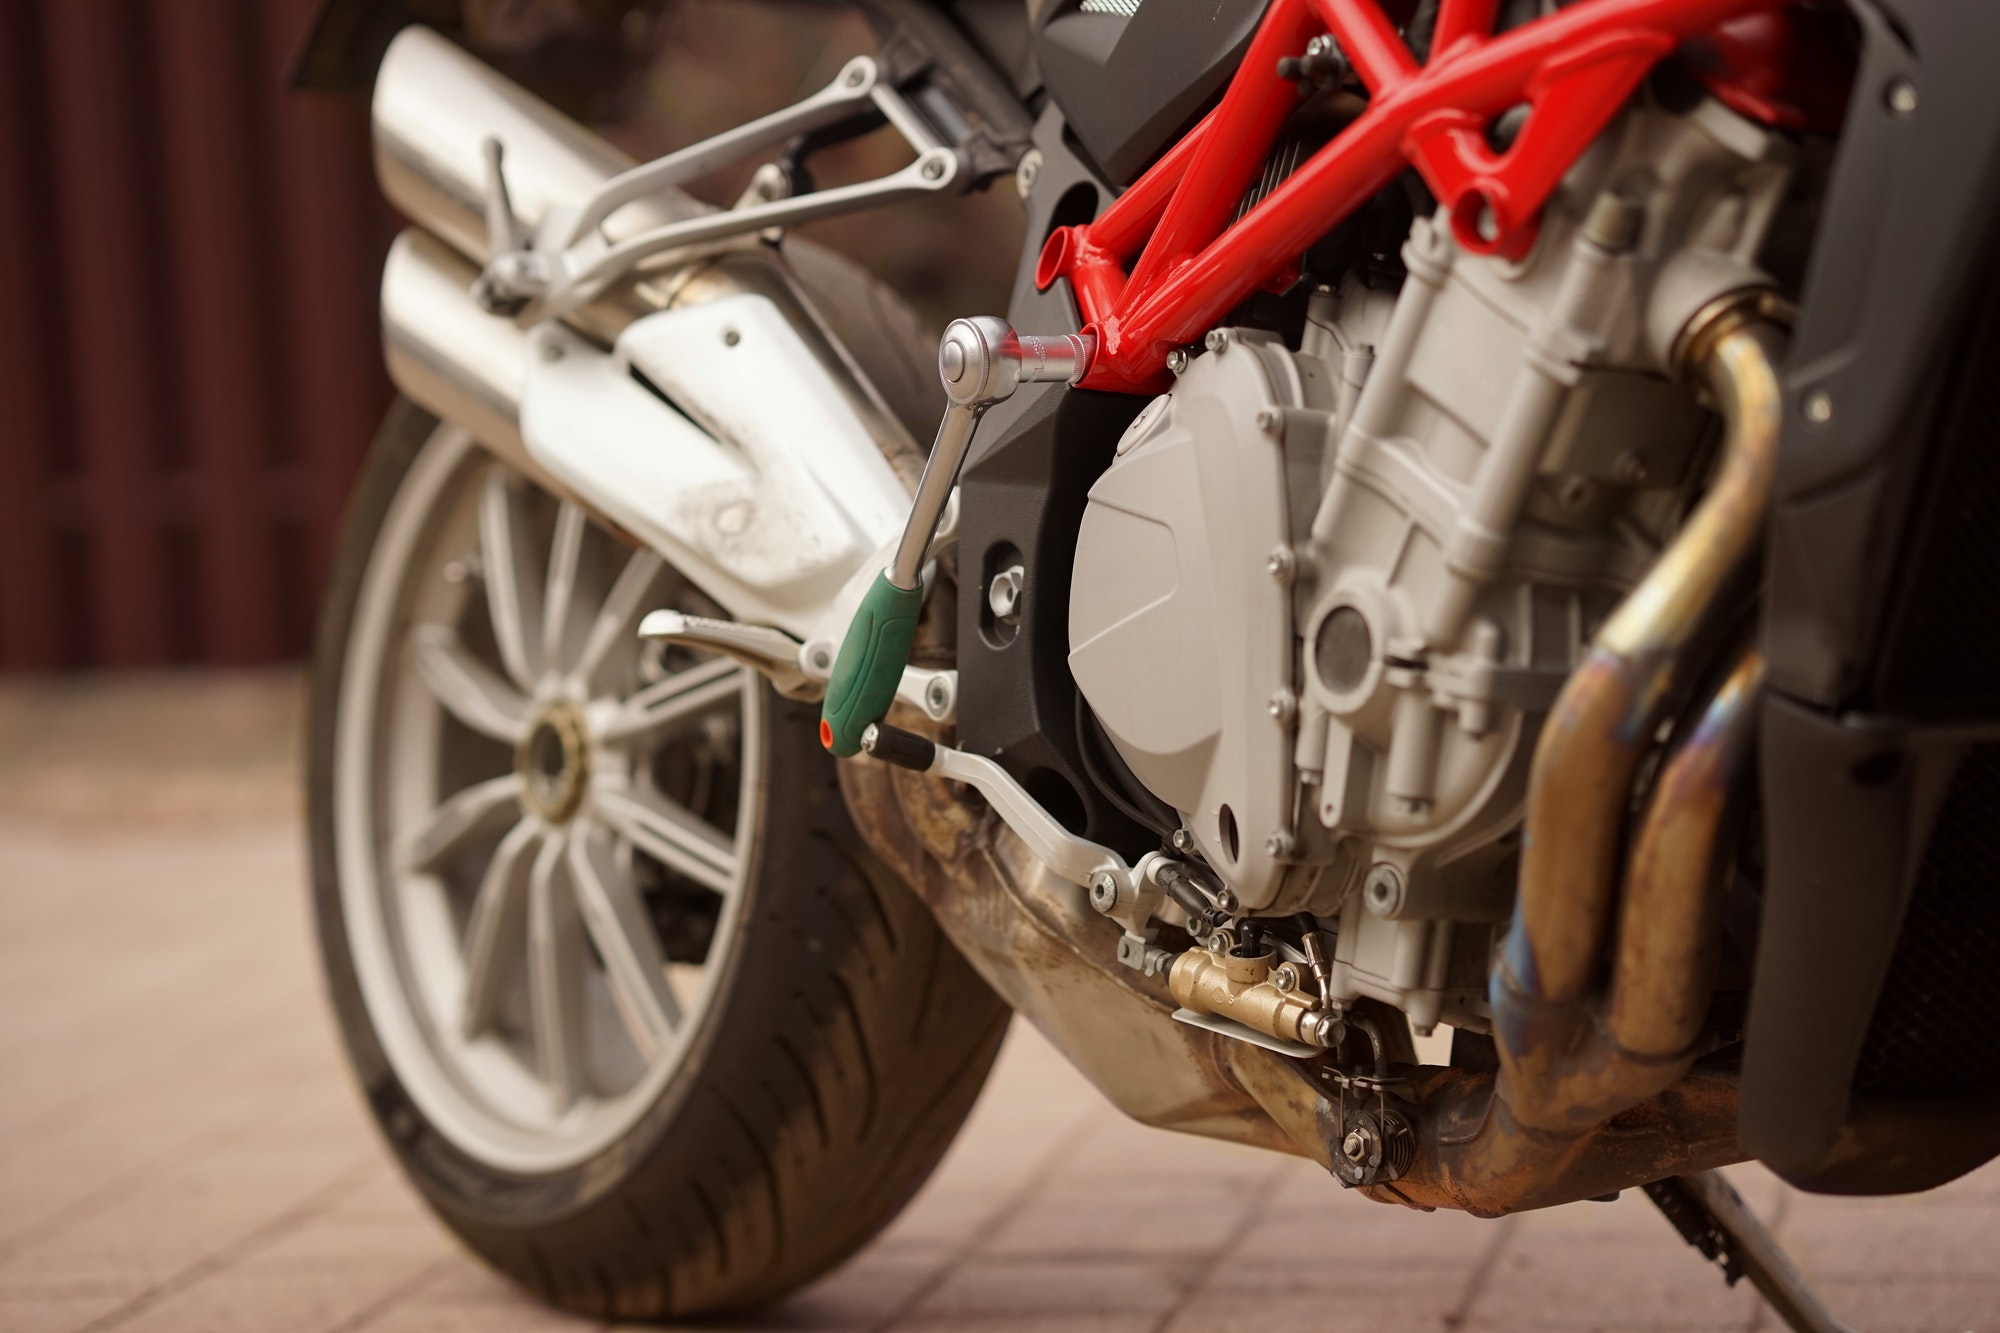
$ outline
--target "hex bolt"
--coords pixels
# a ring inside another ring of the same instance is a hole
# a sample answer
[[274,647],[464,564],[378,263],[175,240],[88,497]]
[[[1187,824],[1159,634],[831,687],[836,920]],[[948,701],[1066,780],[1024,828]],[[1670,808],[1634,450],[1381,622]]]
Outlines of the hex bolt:
[[987,597],[989,609],[998,620],[1009,621],[1018,616],[1024,593],[1025,571],[1023,566],[1015,565],[997,572],[989,584]]
[[1175,850],[1185,853],[1193,850],[1196,844],[1195,838],[1190,829],[1184,827],[1173,830],[1170,841]]
[[1342,1154],[1351,1161],[1359,1163],[1368,1155],[1368,1140],[1360,1130],[1356,1129],[1349,1132],[1342,1141]]
[[933,158],[925,162],[921,172],[925,179],[936,180],[942,177],[945,171],[945,164],[942,159]]
[[1040,149],[1029,149],[1020,159],[1015,172],[1015,183],[1018,195],[1025,199],[1032,190],[1044,163],[1044,155]]
[[1236,894],[1231,889],[1224,887],[1215,893],[1215,900],[1218,908],[1225,913],[1234,914],[1240,906],[1240,902]]
[[1204,339],[1204,346],[1209,352],[1219,354],[1225,351],[1228,345],[1229,337],[1226,331],[1221,329],[1210,330]]
[[1264,409],[1257,412],[1254,420],[1257,428],[1261,433],[1275,437],[1282,433],[1283,425],[1283,414],[1273,409]]
[[1290,833],[1280,830],[1269,834],[1263,844],[1266,855],[1274,859],[1283,859],[1292,855],[1296,848],[1296,841]]
[[1379,863],[1371,868],[1364,886],[1364,902],[1369,912],[1380,917],[1389,916],[1400,908],[1404,895],[1404,887],[1400,875],[1394,867],[1385,863]]
[[1270,978],[1273,985],[1281,991],[1291,991],[1299,988],[1300,981],[1298,971],[1294,964],[1287,961],[1274,970]]
[[949,709],[952,701],[949,685],[944,677],[933,677],[926,687],[925,694],[926,708],[936,717],[941,718]]
[[1885,89],[1884,100],[1889,111],[1898,118],[1907,118],[1917,110],[1918,104],[1917,89],[1908,78],[1899,76],[1891,80]]
[[1273,549],[1267,557],[1265,567],[1268,574],[1282,581],[1288,581],[1296,574],[1298,566],[1298,557],[1290,546],[1280,546]]
[[1176,348],[1167,353],[1166,364],[1169,371],[1176,375],[1184,373],[1190,363],[1191,359],[1188,352],[1182,348]]
[[1297,697],[1287,688],[1281,687],[1271,695],[1267,708],[1271,717],[1283,724],[1289,724],[1296,715],[1297,707]]
[[1806,419],[1815,424],[1826,424],[1832,419],[1834,409],[1831,395],[1825,389],[1813,389],[1806,394],[1802,402],[1802,412]]

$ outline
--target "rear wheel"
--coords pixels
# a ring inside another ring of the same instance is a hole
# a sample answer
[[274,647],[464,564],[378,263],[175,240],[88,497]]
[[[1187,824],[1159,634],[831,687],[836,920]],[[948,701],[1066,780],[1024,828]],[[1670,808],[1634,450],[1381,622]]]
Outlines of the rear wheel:
[[309,806],[319,940],[344,1040],[368,1101],[408,1174],[454,1231],[496,1266],[555,1304],[610,1317],[686,1314],[756,1304],[834,1266],[891,1218],[940,1157],[986,1078],[1007,1011],[852,831],[810,707],[785,702],[731,660],[642,648],[633,631],[642,612],[662,605],[717,614],[678,573],[502,466],[464,434],[399,405],[376,443],[350,514],[314,661]]

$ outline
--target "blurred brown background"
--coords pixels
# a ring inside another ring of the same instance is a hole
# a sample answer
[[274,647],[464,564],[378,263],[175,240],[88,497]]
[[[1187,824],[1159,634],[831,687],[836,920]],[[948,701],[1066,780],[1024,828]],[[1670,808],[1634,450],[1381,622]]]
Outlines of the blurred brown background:
[[[316,0],[0,0],[0,340],[0,671],[270,662],[303,656],[348,485],[390,392],[377,354],[375,300],[380,261],[397,224],[377,195],[370,170],[364,93],[291,92],[287,76],[308,35]],[[864,23],[844,8],[796,0],[406,0],[399,10],[438,22],[641,157],[663,152],[794,100],[828,81],[846,58],[873,46]],[[1005,187],[969,200],[940,200],[819,224],[810,233],[873,266],[939,324],[954,314],[999,309],[1020,247],[1020,204]],[[814,160],[822,184],[876,175],[905,161],[890,136],[875,135]],[[606,45],[645,55],[637,77],[619,88],[595,71]],[[698,193],[722,203],[747,179],[750,164],[702,183]]]

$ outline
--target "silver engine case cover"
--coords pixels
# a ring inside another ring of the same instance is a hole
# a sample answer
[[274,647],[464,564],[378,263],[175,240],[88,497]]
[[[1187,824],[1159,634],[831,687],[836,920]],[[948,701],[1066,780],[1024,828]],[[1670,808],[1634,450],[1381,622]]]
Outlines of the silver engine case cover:
[[[1122,436],[1111,465],[1090,490],[1076,549],[1069,613],[1069,669],[1130,770],[1149,790],[1178,809],[1206,855],[1249,908],[1274,900],[1294,838],[1291,712],[1295,695],[1292,590],[1284,576],[1295,527],[1287,495],[1316,495],[1323,412],[1331,397],[1321,368],[1255,331],[1224,330],[1187,367],[1174,391],[1151,402]],[[1309,438],[1285,445],[1287,417],[1297,409],[1318,409],[1291,434]]]

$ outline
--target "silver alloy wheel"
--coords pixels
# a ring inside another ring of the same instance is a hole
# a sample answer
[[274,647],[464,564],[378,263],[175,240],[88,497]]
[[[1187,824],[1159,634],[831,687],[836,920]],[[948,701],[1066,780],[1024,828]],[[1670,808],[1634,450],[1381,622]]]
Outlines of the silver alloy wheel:
[[642,652],[634,633],[642,612],[664,604],[714,611],[656,555],[623,547],[574,505],[556,502],[495,461],[460,430],[441,426],[419,452],[389,508],[363,577],[348,638],[334,742],[334,828],[341,906],[365,1005],[396,1074],[428,1121],[471,1157],[504,1171],[549,1172],[578,1164],[613,1143],[656,1103],[701,1037],[746,912],[762,782],[762,700],[753,675],[732,660]]

